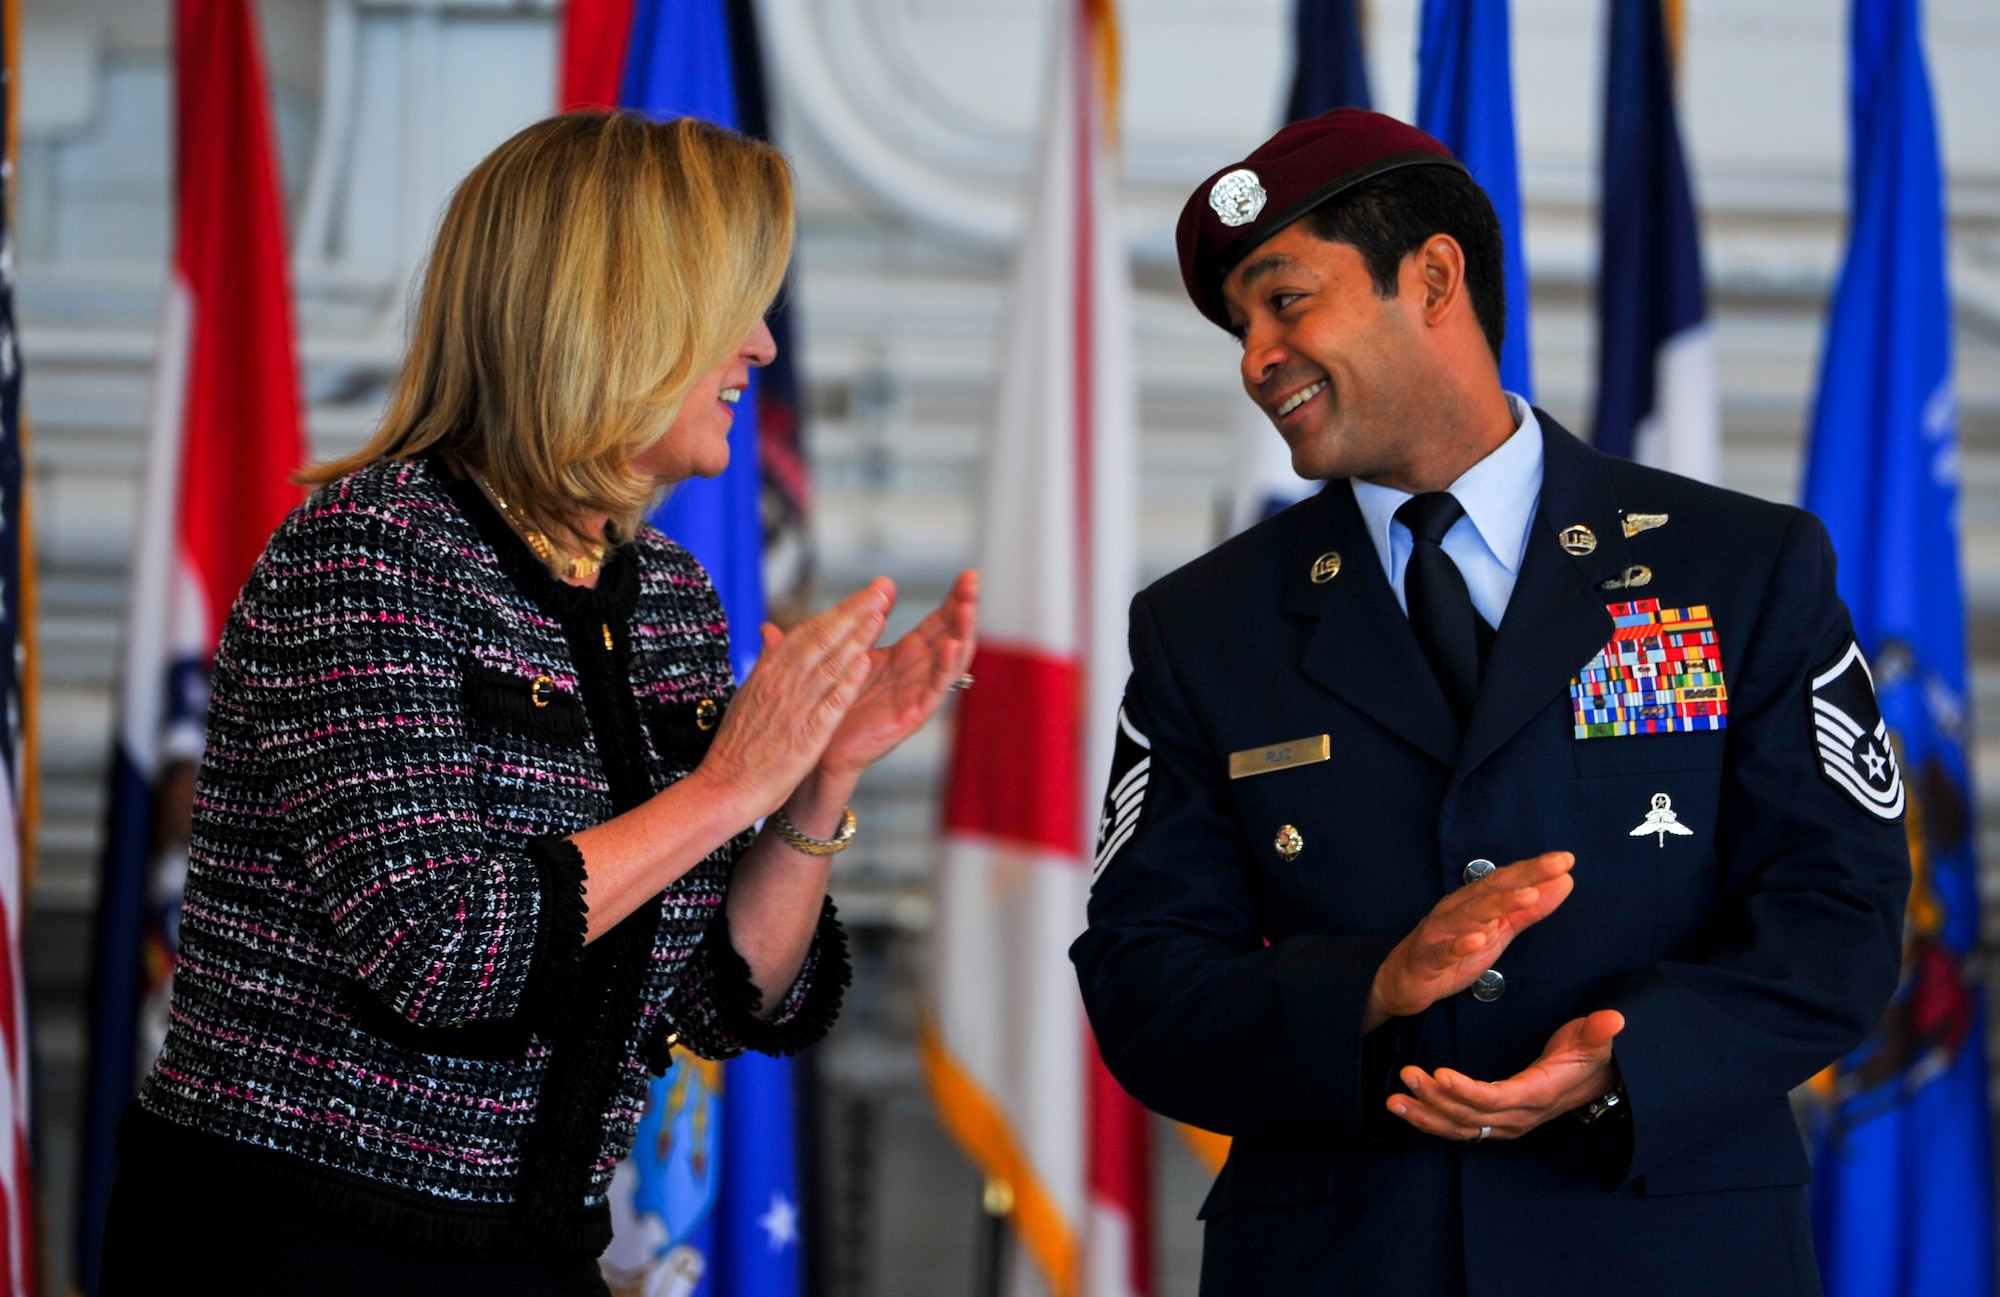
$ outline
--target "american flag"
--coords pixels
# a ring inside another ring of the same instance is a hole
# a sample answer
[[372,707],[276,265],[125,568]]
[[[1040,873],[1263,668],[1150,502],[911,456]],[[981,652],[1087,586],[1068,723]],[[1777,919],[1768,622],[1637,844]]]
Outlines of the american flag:
[[17,50],[20,27],[18,0],[4,0],[0,39],[4,52],[4,95],[0,95],[0,274],[0,700],[4,700],[4,730],[0,730],[0,1000],[0,1138],[7,1142],[0,1156],[0,1268],[8,1294],[24,1297],[34,1290],[33,1187],[29,1155],[30,1104],[24,973],[21,957],[32,805],[27,688],[30,666],[24,585],[30,560],[25,489],[21,366],[15,329],[12,227]]

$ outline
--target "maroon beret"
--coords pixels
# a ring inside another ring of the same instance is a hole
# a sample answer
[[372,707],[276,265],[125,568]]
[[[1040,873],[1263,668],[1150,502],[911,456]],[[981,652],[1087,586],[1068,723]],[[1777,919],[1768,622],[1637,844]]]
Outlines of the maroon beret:
[[1182,279],[1193,301],[1207,318],[1226,329],[1230,327],[1221,289],[1226,276],[1257,246],[1339,193],[1384,172],[1412,165],[1463,166],[1443,144],[1419,129],[1388,116],[1364,110],[1341,108],[1286,126],[1242,161],[1229,165],[1207,178],[1188,200],[1178,221],[1177,242]]

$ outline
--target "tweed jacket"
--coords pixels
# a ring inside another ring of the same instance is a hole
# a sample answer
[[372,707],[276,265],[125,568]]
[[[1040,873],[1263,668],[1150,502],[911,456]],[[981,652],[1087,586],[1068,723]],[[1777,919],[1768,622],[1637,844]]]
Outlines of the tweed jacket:
[[615,552],[591,591],[552,578],[471,482],[428,456],[368,467],[318,490],[276,531],[230,615],[216,656],[167,1039],[120,1134],[122,1155],[166,1156],[224,1180],[233,1192],[282,1193],[417,1242],[490,1254],[541,1257],[599,1252],[609,1239],[608,1182],[634,1137],[650,1077],[670,1066],[674,1044],[716,1060],[750,1049],[792,1054],[823,1036],[848,978],[844,940],[829,903],[800,977],[770,1020],[757,1019],[758,994],[729,939],[723,895],[748,833],[720,848],[597,941],[584,945],[583,860],[566,836],[633,807],[698,765],[732,688],[723,610],[700,564],[649,526]]

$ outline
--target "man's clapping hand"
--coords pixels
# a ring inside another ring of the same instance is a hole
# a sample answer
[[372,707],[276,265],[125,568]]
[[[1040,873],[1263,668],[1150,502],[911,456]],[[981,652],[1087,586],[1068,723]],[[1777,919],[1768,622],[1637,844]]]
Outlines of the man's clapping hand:
[[1466,989],[1497,960],[1517,934],[1552,913],[1572,891],[1573,854],[1553,851],[1497,870],[1443,898],[1414,930],[1393,949],[1377,971],[1364,1015],[1364,1031],[1372,1031],[1390,1018],[1420,1014],[1432,1004]]
[[[1468,988],[1497,961],[1516,935],[1556,910],[1573,890],[1571,853],[1551,852],[1499,869],[1444,898],[1391,952],[1377,971],[1364,1017],[1364,1030],[1372,1030],[1393,1017],[1419,1014],[1434,1003]],[[1479,1138],[1513,1139],[1610,1091],[1620,1083],[1611,1042],[1625,1024],[1622,1014],[1606,1010],[1566,1023],[1548,1042],[1540,1058],[1518,1075],[1500,1082],[1478,1081],[1446,1068],[1431,1074],[1411,1065],[1399,1074],[1411,1093],[1387,1100],[1390,1111],[1420,1130],[1445,1138],[1464,1140]]]
[[1612,1051],[1613,1038],[1625,1027],[1623,1014],[1606,1009],[1566,1023],[1550,1038],[1540,1058],[1515,1076],[1499,1082],[1482,1082],[1442,1067],[1432,1075],[1415,1066],[1405,1067],[1399,1075],[1411,1093],[1389,1098],[1389,1110],[1418,1129],[1443,1138],[1458,1140],[1480,1139],[1481,1127],[1488,1128],[1488,1137],[1497,1140],[1518,1138],[1545,1122],[1584,1105],[1616,1088],[1621,1081]]

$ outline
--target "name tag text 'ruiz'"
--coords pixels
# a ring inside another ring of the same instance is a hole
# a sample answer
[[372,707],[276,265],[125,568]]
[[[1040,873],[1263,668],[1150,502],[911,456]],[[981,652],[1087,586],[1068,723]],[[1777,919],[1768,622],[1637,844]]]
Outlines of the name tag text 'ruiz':
[[1231,753],[1229,759],[1229,778],[1236,779],[1330,760],[1330,735],[1322,734],[1284,741],[1276,744]]

